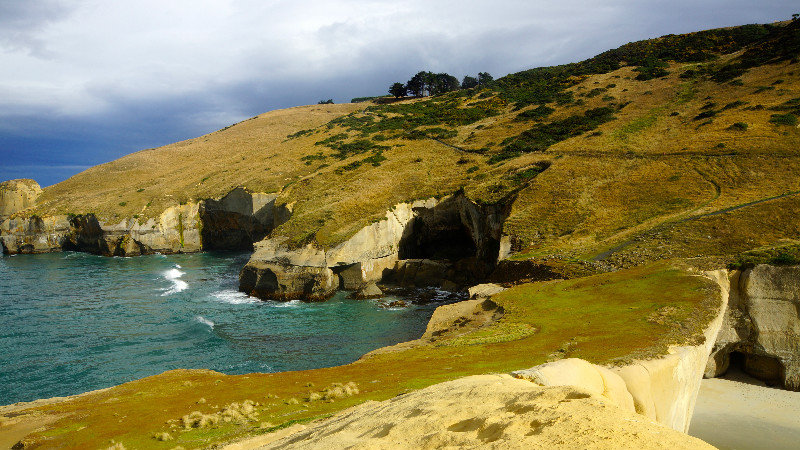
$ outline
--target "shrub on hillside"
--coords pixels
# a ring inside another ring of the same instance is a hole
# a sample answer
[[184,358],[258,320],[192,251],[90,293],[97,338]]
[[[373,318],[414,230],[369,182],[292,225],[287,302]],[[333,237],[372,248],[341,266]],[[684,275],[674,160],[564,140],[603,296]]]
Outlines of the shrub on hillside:
[[769,122],[776,125],[795,126],[798,124],[798,117],[791,113],[785,114],[773,114],[770,119]]

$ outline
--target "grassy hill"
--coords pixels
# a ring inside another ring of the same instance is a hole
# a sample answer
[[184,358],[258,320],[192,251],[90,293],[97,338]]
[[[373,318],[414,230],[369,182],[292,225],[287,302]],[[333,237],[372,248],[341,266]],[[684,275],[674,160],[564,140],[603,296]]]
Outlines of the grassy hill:
[[[219,197],[238,185],[261,192],[281,192],[277,202],[294,204],[294,217],[274,232],[300,243],[313,242],[325,248],[343,241],[363,226],[381,218],[393,203],[449,194],[462,187],[474,201],[490,203],[511,195],[516,199],[503,231],[513,237],[517,259],[555,255],[567,258],[608,259],[618,265],[631,265],[667,256],[730,255],[798,236],[792,220],[773,222],[770,233],[762,233],[758,216],[778,214],[793,198],[765,202],[729,213],[743,225],[720,236],[711,220],[698,218],[702,215],[800,190],[800,130],[796,127],[800,109],[800,21],[768,25],[753,25],[670,36],[628,44],[579,63],[529,70],[501,78],[487,88],[462,90],[431,98],[405,100],[387,104],[314,105],[269,112],[202,137],[137,153],[93,168],[45,190],[34,214],[93,212],[106,221],[158,215],[165,207],[191,200]],[[703,239],[686,239],[692,233],[703,235]]]

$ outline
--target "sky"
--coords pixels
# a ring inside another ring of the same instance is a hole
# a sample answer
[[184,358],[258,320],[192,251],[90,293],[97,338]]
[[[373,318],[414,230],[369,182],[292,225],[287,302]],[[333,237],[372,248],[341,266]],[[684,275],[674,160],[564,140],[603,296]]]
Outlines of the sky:
[[459,78],[485,71],[497,77],[529,68],[579,61],[631,41],[718,27],[785,20],[800,11],[796,0],[602,0],[598,1],[482,0],[322,0],[0,0],[0,180],[31,177],[46,187],[90,167],[139,150],[196,137],[270,110],[308,104],[331,98],[338,104],[360,96],[383,95],[394,81],[404,82],[420,70],[449,73]]

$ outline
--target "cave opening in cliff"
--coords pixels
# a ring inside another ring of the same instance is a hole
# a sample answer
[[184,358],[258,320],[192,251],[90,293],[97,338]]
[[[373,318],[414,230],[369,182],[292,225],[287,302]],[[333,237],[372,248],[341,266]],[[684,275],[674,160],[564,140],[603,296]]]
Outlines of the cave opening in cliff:
[[782,362],[777,358],[761,355],[756,355],[738,351],[734,351],[729,354],[729,365],[726,372],[733,370],[740,371],[754,378],[764,382],[768,386],[783,387],[783,383],[785,368]]
[[477,256],[478,249],[470,231],[462,222],[459,216],[437,213],[433,210],[424,210],[419,216],[413,219],[409,225],[410,232],[401,240],[399,250],[399,259],[424,259],[454,261]]

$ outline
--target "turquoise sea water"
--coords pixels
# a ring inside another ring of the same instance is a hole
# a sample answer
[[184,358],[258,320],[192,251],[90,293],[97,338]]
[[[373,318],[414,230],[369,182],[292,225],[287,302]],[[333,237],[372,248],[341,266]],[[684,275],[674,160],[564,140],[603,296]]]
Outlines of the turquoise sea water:
[[218,254],[154,255],[130,258],[109,258],[80,253],[58,253],[38,255],[0,256],[0,405],[56,396],[70,395],[110,386],[177,368],[207,368],[230,374],[310,369],[349,363],[372,349],[419,337],[438,302],[402,308],[382,308],[377,301],[348,300],[341,292],[325,303],[259,301],[237,292],[238,272],[247,260],[247,254]]

